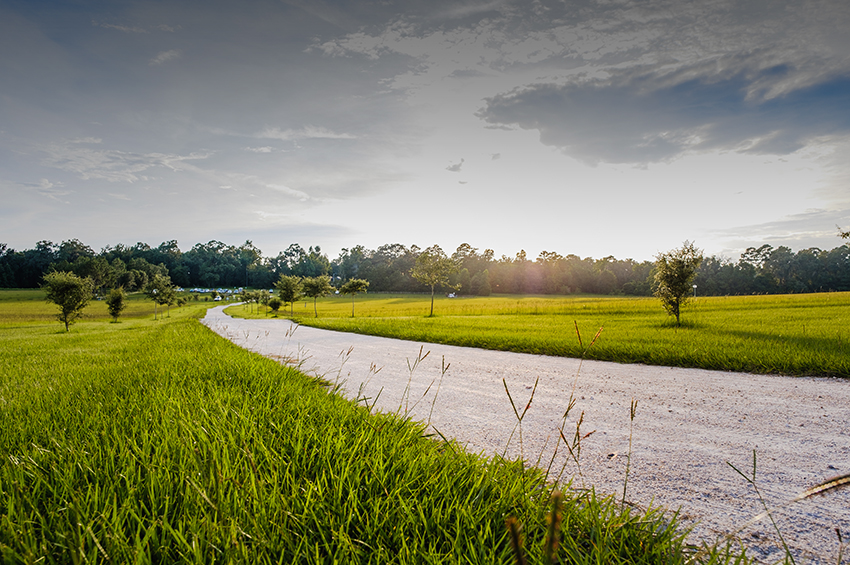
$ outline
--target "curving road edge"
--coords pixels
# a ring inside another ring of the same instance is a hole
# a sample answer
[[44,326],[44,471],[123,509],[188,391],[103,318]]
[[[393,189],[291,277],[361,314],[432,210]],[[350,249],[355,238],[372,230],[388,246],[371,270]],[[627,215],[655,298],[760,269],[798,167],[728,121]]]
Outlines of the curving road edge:
[[[631,401],[636,400],[627,498],[638,505],[679,509],[682,524],[692,528],[691,543],[712,542],[744,524],[763,509],[752,488],[726,462],[751,473],[754,449],[757,456],[757,483],[769,506],[778,506],[824,479],[850,472],[850,382],[838,379],[773,376],[590,361],[505,352],[414,342],[309,328],[280,319],[252,320],[229,318],[220,306],[209,310],[201,323],[241,347],[301,368],[303,372],[340,383],[346,397],[363,399],[377,410],[405,412],[465,445],[470,451],[519,457],[543,467],[573,478],[573,487],[594,486],[598,492],[622,494],[629,448]],[[774,514],[784,537],[799,559],[816,563],[834,563],[838,552],[837,527],[850,539],[850,488],[778,509]],[[766,561],[782,557],[778,537],[766,519],[740,532],[750,555]],[[582,412],[581,434],[594,432],[582,441],[579,470],[558,437],[573,386],[577,402],[567,418],[563,435],[572,439]],[[514,433],[516,417],[505,390],[506,384],[519,411],[526,407],[536,381],[538,386],[522,424],[522,444]],[[411,373],[421,349],[425,357]],[[441,380],[442,362],[449,366]]]

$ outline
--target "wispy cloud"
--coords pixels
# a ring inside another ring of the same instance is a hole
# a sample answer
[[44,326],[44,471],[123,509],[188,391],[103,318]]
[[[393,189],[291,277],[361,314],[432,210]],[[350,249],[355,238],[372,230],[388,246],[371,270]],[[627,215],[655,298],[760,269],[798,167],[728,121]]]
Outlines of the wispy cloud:
[[287,195],[295,197],[302,201],[310,200],[310,196],[306,193],[302,191],[297,190],[284,185],[276,184],[268,184],[267,187]]
[[346,31],[351,31],[361,26],[363,22],[358,22],[349,14],[332,4],[336,4],[322,0],[283,0],[284,3],[301,9],[310,14],[334,26]]
[[166,50],[158,53],[154,58],[150,60],[149,64],[153,66],[154,65],[159,65],[168,61],[176,59],[181,56],[181,50]]
[[459,2],[448,9],[438,13],[434,16],[437,18],[461,18],[493,11],[498,9],[506,4],[505,0],[496,0],[488,2]]
[[60,182],[52,182],[44,178],[37,183],[18,183],[29,191],[35,192],[50,199],[66,204],[70,203],[62,197],[72,194],[73,191],[63,188],[65,186]]
[[464,158],[461,158],[460,162],[452,164],[446,167],[446,170],[452,172],[460,172],[464,162]]
[[137,26],[131,26],[101,22],[92,19],[92,26],[99,27],[106,29],[110,29],[126,33],[141,34],[147,34],[151,32],[151,29],[164,32],[173,33],[181,29],[181,26],[173,26],[165,24],[159,24],[150,29]]
[[850,209],[836,210],[812,209],[805,212],[788,216],[775,221],[754,225],[742,226],[713,232],[726,240],[732,248],[739,251],[749,246],[767,243],[775,247],[783,245],[796,249],[823,245],[824,241],[835,243],[829,249],[841,246],[843,242],[838,236],[837,226],[850,227]]
[[244,147],[245,151],[247,151],[257,153],[270,153],[274,151],[274,148],[273,148],[269,146],[265,146],[261,147]]
[[152,177],[145,173],[155,168],[162,167],[175,171],[185,168],[182,162],[207,159],[211,154],[197,152],[186,155],[155,153],[137,153],[108,149],[92,149],[73,142],[66,142],[47,145],[41,150],[46,154],[42,161],[43,165],[74,173],[84,180],[99,179],[111,182],[126,182],[131,183],[141,180],[148,180]]
[[307,126],[300,129],[283,129],[276,127],[266,127],[253,136],[261,139],[275,139],[283,141],[289,141],[303,139],[355,139],[356,136],[346,133],[339,133],[323,127]]
[[104,22],[98,22],[93,20],[92,23],[93,26],[99,27],[107,29],[111,29],[123,32],[128,33],[144,34],[149,33],[146,29],[140,27],[106,23]]

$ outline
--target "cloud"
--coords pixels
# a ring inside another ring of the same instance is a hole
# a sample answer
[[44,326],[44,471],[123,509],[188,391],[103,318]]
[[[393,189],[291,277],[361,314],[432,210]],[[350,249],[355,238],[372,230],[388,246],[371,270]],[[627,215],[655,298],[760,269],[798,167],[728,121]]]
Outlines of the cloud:
[[463,18],[474,15],[495,11],[502,7],[506,4],[505,0],[497,0],[488,2],[459,2],[453,5],[449,8],[436,14],[436,18]]
[[624,72],[605,80],[598,79],[564,85],[541,84],[488,98],[478,115],[489,124],[539,130],[542,143],[561,148],[565,153],[590,163],[646,163],[671,160],[689,151],[725,150],[762,154],[784,155],[796,151],[815,138],[850,135],[850,77],[835,77],[772,97],[765,96],[772,85],[783,80],[793,69],[778,67],[753,72],[713,75],[680,71],[668,77],[655,72],[643,74]]
[[154,58],[150,60],[149,64],[153,66],[154,65],[159,65],[168,61],[173,60],[181,56],[181,52],[178,50],[170,50],[164,51],[158,53]]
[[447,171],[454,172],[456,173],[461,171],[462,166],[464,162],[464,161],[463,157],[458,163],[452,164],[447,167],[446,168]]
[[145,173],[151,169],[162,167],[175,171],[186,169],[185,161],[207,159],[212,153],[193,153],[186,155],[155,153],[137,153],[108,149],[94,149],[83,147],[73,142],[51,144],[41,148],[45,155],[42,161],[43,165],[74,173],[84,180],[99,179],[111,182],[127,182],[131,183],[141,180],[150,180],[150,176]]
[[[127,33],[142,34],[146,34],[150,33],[150,30],[142,27],[113,24],[92,20],[92,26],[99,27],[106,29],[111,29]],[[182,28],[180,26],[172,26],[165,24],[160,24],[152,28],[155,30],[172,33]]]
[[276,184],[268,184],[267,187],[287,195],[295,197],[302,201],[306,201],[310,200],[310,196],[306,193],[302,191],[297,190],[284,185]]
[[356,139],[356,136],[345,133],[338,133],[322,127],[307,126],[297,130],[291,129],[283,130],[277,127],[271,127],[268,126],[253,136],[262,139],[275,139],[283,141],[289,141],[301,139]]
[[284,3],[301,9],[313,16],[323,21],[341,29],[350,31],[359,27],[361,23],[356,21],[353,17],[328,2],[321,0],[283,0]]
[[99,27],[107,29],[111,29],[123,32],[128,33],[144,34],[149,33],[146,29],[138,27],[134,27],[121,25],[98,22],[93,20],[92,23],[93,26]]
[[69,204],[69,202],[61,197],[63,197],[73,193],[73,191],[61,188],[64,186],[61,182],[54,183],[43,177],[38,183],[18,183],[26,189],[24,190],[32,191],[51,199],[65,204]]
[[274,148],[273,148],[269,146],[265,146],[261,147],[245,147],[244,149],[247,151],[257,153],[270,153],[274,151]]
[[734,252],[739,252],[747,247],[767,243],[775,247],[783,245],[796,249],[815,247],[828,250],[841,246],[843,242],[838,236],[837,226],[850,227],[850,209],[836,210],[812,209],[802,213],[790,215],[772,222],[714,231],[713,233],[725,239]]
[[448,75],[451,78],[457,78],[461,79],[470,78],[475,78],[489,76],[485,73],[474,69],[456,69]]
[[[373,60],[404,61],[397,56],[408,57],[405,68],[383,83],[402,91],[425,89],[446,77],[514,82],[500,87],[501,91],[551,78],[553,83],[562,84],[578,71],[589,77],[604,77],[614,70],[656,68],[668,71],[700,64],[726,66],[736,58],[749,60],[750,68],[769,68],[784,65],[794,69],[784,83],[774,82],[775,94],[822,82],[825,76],[835,76],[850,71],[850,60],[846,56],[850,41],[845,31],[850,21],[850,5],[839,0],[783,0],[777,5],[774,0],[683,2],[679,0],[654,0],[650,2],[616,0],[600,2],[567,3],[551,2],[457,2],[446,9],[432,3],[426,15],[420,14],[416,2],[392,10],[370,26],[362,26],[354,33],[325,40],[317,39],[311,48],[331,56],[362,56]],[[453,18],[466,13],[472,16],[456,22]]]

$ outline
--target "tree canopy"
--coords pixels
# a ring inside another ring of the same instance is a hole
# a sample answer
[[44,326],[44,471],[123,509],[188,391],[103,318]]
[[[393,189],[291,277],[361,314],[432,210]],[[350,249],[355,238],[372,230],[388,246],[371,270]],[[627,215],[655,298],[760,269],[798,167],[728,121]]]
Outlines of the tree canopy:
[[[238,246],[212,241],[181,251],[173,239],[156,246],[145,244],[107,246],[99,252],[74,239],[57,244],[40,240],[33,249],[17,251],[0,242],[0,288],[33,288],[41,285],[43,276],[50,271],[65,271],[94,280],[97,292],[121,286],[128,292],[143,290],[156,274],[167,276],[178,286],[208,288],[272,288],[281,275],[300,277],[330,275],[337,288],[352,278],[369,281],[369,292],[430,292],[430,287],[411,276],[422,249],[393,242],[371,250],[359,244],[342,250],[337,259],[331,260],[316,246],[306,248],[294,243],[275,256],[265,256],[249,240]],[[491,249],[481,250],[463,242],[452,255],[459,269],[450,275],[448,284],[463,295],[512,294],[616,294],[652,296],[654,262],[610,257],[594,258],[542,250],[536,258],[522,250],[513,255],[497,257]],[[850,233],[839,228],[837,235],[846,237],[833,250],[810,248],[795,250],[784,246],[758,245],[745,249],[738,260],[708,255],[697,269],[694,283],[699,285],[700,296],[839,291],[850,291]]]
[[83,310],[92,298],[94,288],[94,284],[91,279],[80,277],[73,273],[62,271],[55,271],[45,275],[43,287],[46,291],[46,300],[55,304],[60,308],[59,320],[64,323],[66,331],[69,331],[69,326],[75,322],[81,315]]
[[314,313],[317,318],[317,298],[329,295],[334,289],[330,282],[330,278],[326,276],[317,276],[315,277],[307,277],[302,281],[303,295],[314,298]]
[[696,248],[692,242],[685,241],[682,247],[656,256],[654,279],[655,283],[654,293],[661,301],[663,307],[668,313],[676,317],[676,326],[680,325],[680,318],[681,308],[691,296],[693,282],[698,268],[703,259],[702,251]]
[[127,306],[126,299],[126,293],[122,287],[118,287],[110,290],[106,297],[105,301],[107,305],[108,312],[115,322],[117,322],[120,315]]
[[415,265],[411,271],[411,276],[418,281],[431,288],[431,303],[430,316],[433,316],[434,304],[434,294],[436,286],[445,286],[451,288],[455,287],[449,283],[449,276],[459,270],[459,259],[447,257],[444,251],[437,245],[433,245],[420,253],[416,259]]
[[356,293],[367,292],[369,285],[368,281],[361,279],[348,279],[340,288],[340,293],[345,294],[350,294],[352,298],[352,317],[354,317],[354,306]]
[[291,309],[291,315],[294,315],[294,302],[298,300],[302,295],[302,282],[300,277],[292,275],[285,275],[281,274],[274,286],[278,290],[280,299],[285,304],[289,304]]
[[167,275],[157,274],[150,280],[145,288],[144,292],[155,304],[155,320],[157,314],[156,309],[156,305],[169,305],[173,304],[176,296],[176,292],[171,280]]

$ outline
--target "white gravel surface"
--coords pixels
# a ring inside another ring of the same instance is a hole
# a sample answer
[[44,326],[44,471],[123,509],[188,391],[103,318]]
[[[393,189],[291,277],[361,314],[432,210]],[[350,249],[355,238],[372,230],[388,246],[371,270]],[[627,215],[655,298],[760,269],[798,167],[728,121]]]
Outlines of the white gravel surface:
[[[587,361],[571,359],[412,342],[296,326],[285,320],[245,320],[226,317],[223,306],[209,310],[203,322],[217,333],[250,350],[282,361],[300,363],[304,372],[342,383],[347,397],[365,396],[381,411],[404,410],[403,398],[409,379],[409,414],[464,444],[470,451],[519,457],[548,466],[574,383],[577,402],[567,420],[564,434],[571,439],[578,418],[583,413],[582,433],[595,432],[582,442],[580,475],[561,442],[552,468],[573,479],[573,487],[594,486],[598,492],[622,495],[629,445],[630,401],[637,400],[627,498],[636,505],[679,509],[682,524],[694,527],[690,540],[712,542],[741,526],[763,509],[753,489],[726,462],[751,473],[754,449],[757,455],[757,485],[769,506],[778,506],[823,480],[850,472],[850,382],[839,379],[786,377]],[[850,540],[850,488],[781,508],[774,513],[780,529],[800,562],[835,563],[838,552],[837,528]],[[739,533],[751,555],[769,563],[783,557],[777,534],[766,519]],[[516,435],[507,443],[517,421],[503,385],[503,378],[520,410],[526,406],[536,379],[540,382],[522,424],[522,445]],[[408,363],[415,360],[421,348],[430,353],[410,377]],[[450,366],[441,382],[441,359]]]

